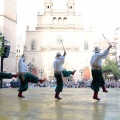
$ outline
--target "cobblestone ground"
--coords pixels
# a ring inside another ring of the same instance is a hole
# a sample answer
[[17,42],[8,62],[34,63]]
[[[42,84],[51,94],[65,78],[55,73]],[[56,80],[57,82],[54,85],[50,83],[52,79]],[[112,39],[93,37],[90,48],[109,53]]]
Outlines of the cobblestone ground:
[[0,89],[0,120],[120,120],[120,88],[110,88],[108,89],[109,93],[103,93],[102,90],[99,93],[99,97],[102,99],[99,101],[97,101],[93,99],[92,100],[93,92],[90,88],[64,88],[62,94],[61,92],[60,97],[62,97],[62,100],[58,100],[54,99],[54,94],[55,92],[53,88],[30,88],[24,93],[25,97],[26,98],[18,98],[17,96],[18,92],[16,88],[2,88],[4,89]]

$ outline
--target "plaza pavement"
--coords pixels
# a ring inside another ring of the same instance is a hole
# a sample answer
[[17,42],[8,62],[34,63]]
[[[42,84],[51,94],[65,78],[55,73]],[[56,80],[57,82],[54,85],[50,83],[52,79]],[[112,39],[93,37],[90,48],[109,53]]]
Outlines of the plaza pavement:
[[60,97],[64,98],[62,100],[58,100],[54,99],[54,88],[42,88],[36,87],[38,88],[29,88],[29,90],[22,94],[25,95],[25,98],[18,98],[17,96],[18,92],[16,88],[6,88],[0,89],[0,120],[120,120],[120,88],[110,88],[108,89],[109,93],[103,93],[101,89],[98,96],[102,99],[99,101],[97,101],[93,99],[92,100],[93,92],[90,88],[64,88],[62,94],[61,92]]

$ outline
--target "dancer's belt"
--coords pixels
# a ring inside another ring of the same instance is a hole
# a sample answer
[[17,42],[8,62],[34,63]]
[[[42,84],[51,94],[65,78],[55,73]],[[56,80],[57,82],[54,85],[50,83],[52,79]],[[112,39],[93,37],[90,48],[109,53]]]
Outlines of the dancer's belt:
[[94,70],[101,70],[102,69],[101,66],[97,66],[93,65],[92,68]]
[[28,72],[19,72],[16,74],[21,75],[23,75],[27,73]]
[[61,71],[54,71],[55,74],[61,74]]
[[18,74],[20,79],[23,81],[24,81],[25,77],[24,79],[24,74],[28,73],[26,72],[20,72],[16,73]]

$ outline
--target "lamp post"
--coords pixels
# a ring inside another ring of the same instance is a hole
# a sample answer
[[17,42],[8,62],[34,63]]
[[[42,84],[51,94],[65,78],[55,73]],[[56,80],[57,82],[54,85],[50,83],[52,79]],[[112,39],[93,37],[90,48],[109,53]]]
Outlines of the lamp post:
[[28,69],[31,74],[33,67],[33,66],[30,62],[27,66],[28,66]]
[[83,74],[84,70],[82,69],[78,71],[81,73],[81,81],[83,78]]
[[[3,72],[3,59],[4,61],[3,55],[1,55],[1,72]],[[1,47],[4,48],[4,36],[0,36],[1,40],[2,38],[3,40],[1,44]],[[0,88],[2,88],[3,81],[0,77]],[[0,33],[0,35],[1,35],[1,34]]]
[[44,70],[42,69],[40,69],[39,72],[41,74],[41,78],[42,80],[42,75],[44,72]]
[[[6,45],[4,45],[10,41],[5,40],[5,36],[1,34],[3,33],[0,32],[0,50],[1,54],[0,52],[1,58],[1,71],[0,72],[3,72],[3,70],[4,58],[8,58],[9,54],[10,46]],[[2,88],[3,81],[0,77],[0,88]],[[8,49],[9,47],[9,51]]]

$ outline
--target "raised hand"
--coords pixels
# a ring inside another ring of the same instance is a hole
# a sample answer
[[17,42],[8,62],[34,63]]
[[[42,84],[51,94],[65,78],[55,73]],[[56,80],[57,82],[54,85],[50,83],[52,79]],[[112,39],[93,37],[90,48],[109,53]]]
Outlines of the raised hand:
[[109,45],[109,48],[112,48],[112,45]]
[[65,56],[66,55],[66,51],[64,51],[64,55],[62,56]]

